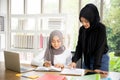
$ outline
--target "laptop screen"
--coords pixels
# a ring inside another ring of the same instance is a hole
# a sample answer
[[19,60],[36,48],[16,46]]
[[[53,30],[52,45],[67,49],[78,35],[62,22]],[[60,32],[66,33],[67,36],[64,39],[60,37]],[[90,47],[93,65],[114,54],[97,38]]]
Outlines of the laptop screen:
[[14,52],[10,51],[4,51],[4,55],[5,63],[5,68],[11,70],[15,71],[20,72],[20,64],[19,53]]

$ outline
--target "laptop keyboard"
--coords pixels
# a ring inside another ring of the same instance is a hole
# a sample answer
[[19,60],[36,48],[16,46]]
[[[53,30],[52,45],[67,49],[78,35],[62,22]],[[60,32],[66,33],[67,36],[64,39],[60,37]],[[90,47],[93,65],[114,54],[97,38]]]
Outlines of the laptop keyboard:
[[34,70],[34,68],[26,66],[21,66],[21,70],[23,71],[27,71]]

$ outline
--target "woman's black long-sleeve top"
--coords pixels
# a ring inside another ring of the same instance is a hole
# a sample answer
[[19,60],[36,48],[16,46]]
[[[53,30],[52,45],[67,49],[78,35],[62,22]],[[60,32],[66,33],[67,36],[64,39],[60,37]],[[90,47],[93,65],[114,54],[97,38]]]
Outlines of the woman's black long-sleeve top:
[[91,57],[94,57],[94,61],[93,68],[95,69],[99,69],[101,65],[101,61],[102,57],[103,54],[107,53],[108,49],[107,42],[106,34],[106,30],[105,26],[101,23],[97,23],[93,28],[93,26],[87,29],[86,29],[82,26],[81,28],[80,26],[78,40],[75,53],[72,59],[72,62],[77,62],[82,56],[83,54],[84,56],[84,61],[86,66],[89,67],[90,67],[90,61]]

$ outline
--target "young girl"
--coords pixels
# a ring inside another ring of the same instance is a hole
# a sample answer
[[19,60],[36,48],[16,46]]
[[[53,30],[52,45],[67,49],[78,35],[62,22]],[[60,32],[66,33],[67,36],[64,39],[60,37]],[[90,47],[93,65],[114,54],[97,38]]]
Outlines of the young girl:
[[[71,62],[72,55],[70,51],[65,48],[63,41],[63,35],[59,30],[55,30],[53,31],[52,31],[49,37],[49,41],[45,52],[43,53],[45,54],[42,54],[38,55],[34,60],[33,58],[32,64],[34,65],[38,64],[36,65],[38,66],[42,65],[46,67],[53,66],[57,67],[58,68],[62,68],[66,65],[70,64]],[[41,61],[40,59],[41,57]]]

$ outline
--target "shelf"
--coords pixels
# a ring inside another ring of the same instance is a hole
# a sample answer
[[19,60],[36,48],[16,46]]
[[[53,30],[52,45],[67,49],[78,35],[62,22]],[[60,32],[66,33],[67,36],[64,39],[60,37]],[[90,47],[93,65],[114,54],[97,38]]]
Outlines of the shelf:
[[[27,52],[35,52],[37,50],[35,49],[26,49],[14,48],[10,48],[12,49],[8,49],[14,51]],[[37,49],[38,52],[42,51],[44,49]]]
[[9,48],[9,49],[13,51],[27,52],[38,53],[43,50],[46,49],[48,41],[48,37],[49,37],[51,31],[56,30],[56,29],[59,30],[65,34],[66,32],[66,15],[64,14],[38,14],[40,15],[34,14],[36,15],[32,14],[26,15],[27,14],[19,15],[12,15],[11,13],[10,17],[11,23],[9,24],[11,24],[9,29],[10,35],[9,34],[10,38],[11,43],[10,41],[9,45],[10,43]]
[[21,14],[16,15],[18,14],[13,14],[15,15],[11,15],[11,17],[24,18],[44,18],[49,17],[49,18],[53,17],[51,18],[58,17],[64,17],[65,19],[65,14],[23,14],[25,15]]
[[35,33],[37,31],[33,30],[11,30],[11,33]]

